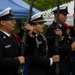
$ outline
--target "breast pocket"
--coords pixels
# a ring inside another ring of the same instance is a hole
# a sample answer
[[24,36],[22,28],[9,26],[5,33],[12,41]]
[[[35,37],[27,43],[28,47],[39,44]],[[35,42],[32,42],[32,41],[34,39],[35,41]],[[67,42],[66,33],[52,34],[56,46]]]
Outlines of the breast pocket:
[[12,57],[14,53],[14,50],[11,45],[6,45],[5,48],[4,52],[4,56],[8,57]]

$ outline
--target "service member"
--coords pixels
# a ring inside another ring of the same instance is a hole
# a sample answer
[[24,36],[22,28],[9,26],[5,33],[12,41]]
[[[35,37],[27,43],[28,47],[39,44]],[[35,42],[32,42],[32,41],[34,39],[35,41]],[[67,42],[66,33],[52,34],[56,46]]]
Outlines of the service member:
[[28,73],[27,75],[50,75],[48,74],[49,68],[49,67],[53,65],[53,63],[58,62],[59,62],[60,57],[58,56],[60,55],[53,55],[52,58],[49,58],[48,55],[48,48],[47,41],[45,37],[42,33],[44,28],[44,21],[41,13],[37,14],[36,14],[31,17],[31,21],[30,24],[32,25],[27,24],[26,27],[25,25],[26,29],[30,30],[28,31],[27,44],[27,48],[26,48],[28,55],[29,62]]
[[[65,23],[65,22],[67,18],[68,10],[67,9],[67,5],[63,5],[65,6],[62,5],[60,6],[59,7],[59,24],[57,29],[56,30],[57,24],[57,8],[56,8],[53,10],[54,14],[54,20],[52,24],[51,24],[47,30],[46,34],[47,42],[48,40],[49,52],[49,56],[53,56],[53,55],[58,53],[60,55],[59,70],[59,75],[70,75],[70,59],[71,53],[75,48],[75,42],[72,43],[71,38],[71,34],[69,26]],[[52,70],[52,71],[51,75],[56,75],[56,64],[53,64],[53,66],[51,70]],[[60,46],[55,46],[56,35],[57,37],[58,35],[59,40],[59,44],[58,45]],[[58,52],[56,51],[57,47],[59,51]]]
[[[70,66],[71,72],[72,73],[70,74],[75,75],[75,52],[72,52],[72,54],[70,62],[71,62],[70,64],[71,68]],[[73,27],[74,34],[73,32],[73,41],[75,41],[75,32]],[[75,24],[75,14],[73,14],[74,22],[74,26]]]
[[0,75],[18,75],[18,71],[20,64],[24,64],[25,61],[23,60],[26,59],[22,56],[21,55],[21,51],[19,45],[17,41],[11,34],[13,32],[15,25],[16,21],[15,23],[15,17],[10,7],[7,8],[0,12]]

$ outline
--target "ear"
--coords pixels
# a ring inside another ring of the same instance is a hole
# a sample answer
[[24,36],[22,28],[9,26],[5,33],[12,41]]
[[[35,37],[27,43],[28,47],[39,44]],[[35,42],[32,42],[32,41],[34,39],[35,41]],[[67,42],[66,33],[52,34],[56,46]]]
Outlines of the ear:
[[5,21],[1,20],[0,23],[1,25],[5,25]]

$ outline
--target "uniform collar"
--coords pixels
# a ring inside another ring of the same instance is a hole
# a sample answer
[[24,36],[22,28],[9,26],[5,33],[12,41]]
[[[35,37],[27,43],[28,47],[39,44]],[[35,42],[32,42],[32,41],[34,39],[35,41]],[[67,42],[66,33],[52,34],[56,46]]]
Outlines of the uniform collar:
[[62,27],[61,23],[60,25],[59,23],[59,27]]
[[[59,27],[62,27],[62,24],[59,24]],[[56,21],[54,21],[52,22],[57,24]]]
[[9,38],[11,34],[9,34],[6,32],[2,30],[0,30],[2,32],[5,34],[6,34]]

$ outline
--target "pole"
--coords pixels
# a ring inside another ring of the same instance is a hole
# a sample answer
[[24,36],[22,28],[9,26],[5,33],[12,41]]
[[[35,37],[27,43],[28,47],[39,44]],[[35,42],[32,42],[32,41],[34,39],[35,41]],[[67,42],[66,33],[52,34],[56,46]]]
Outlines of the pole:
[[[59,27],[59,10],[60,0],[57,0],[57,19],[56,20],[57,24],[56,29],[60,28]],[[58,35],[56,35],[55,44],[55,49],[57,53],[58,55],[59,53],[59,39]],[[59,63],[57,61],[56,66],[56,75],[59,75]]]
[[[25,48],[26,44],[26,40],[27,36],[26,32],[27,32],[26,28],[24,28],[24,33],[23,34],[21,47],[22,51],[22,55],[24,55]],[[32,8],[34,1],[32,0],[31,1],[30,7],[27,19],[28,20],[24,23],[26,24],[24,25],[29,24],[31,17],[32,12]]]
[[[75,36],[75,17],[74,19],[74,38]],[[74,15],[75,13],[75,0],[74,1]]]
[[[24,56],[25,49],[26,45],[27,33],[26,27],[25,29],[24,27],[24,31],[22,39],[21,50],[21,55]],[[25,25],[29,24],[30,22],[31,17],[32,13],[32,9],[34,1],[35,0],[31,0],[31,2],[29,12],[27,18],[27,22],[26,20]],[[18,74],[23,75],[24,67],[24,65],[22,65],[19,67]]]

